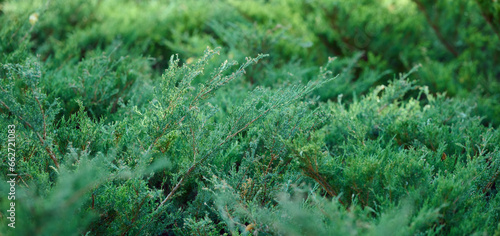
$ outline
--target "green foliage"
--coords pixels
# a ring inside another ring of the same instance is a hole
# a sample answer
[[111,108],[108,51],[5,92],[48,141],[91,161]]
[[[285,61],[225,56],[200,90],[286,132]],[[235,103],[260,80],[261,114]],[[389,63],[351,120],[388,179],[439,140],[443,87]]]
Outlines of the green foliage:
[[[500,196],[498,192],[500,165],[500,122],[498,53],[500,46],[499,3],[495,1],[366,0],[258,1],[160,1],[110,0],[88,1],[0,1],[0,153],[1,193],[9,193],[14,178],[16,200],[0,197],[0,235],[500,235]],[[14,201],[16,208],[16,229],[9,227],[8,210]],[[16,176],[12,178],[9,158],[14,151]],[[13,124],[15,128],[15,148],[7,141]]]

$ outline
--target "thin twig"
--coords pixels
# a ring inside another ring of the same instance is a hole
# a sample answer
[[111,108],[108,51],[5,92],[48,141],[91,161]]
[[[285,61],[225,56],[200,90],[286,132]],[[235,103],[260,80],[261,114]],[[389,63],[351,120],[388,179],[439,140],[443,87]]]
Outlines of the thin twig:
[[242,128],[236,132],[227,136],[225,140],[224,140],[220,143],[208,153],[203,156],[200,160],[192,165],[179,181],[167,196],[160,204],[156,209],[155,211],[156,211],[167,202],[169,201],[190,174],[195,170],[197,166],[201,164],[217,149],[225,144],[232,138],[243,131],[244,130],[250,125],[267,113],[273,108],[276,106],[273,106],[262,113],[254,119],[248,123]]
[[432,20],[426,10],[424,6],[420,1],[421,0],[414,0],[414,1],[419,9],[424,15],[426,19],[426,20],[433,30],[441,43],[445,46],[446,49],[456,57],[458,57],[459,54],[453,47],[443,36],[439,28]]
[[195,163],[196,159],[196,146],[195,135],[191,126],[190,129],[192,136],[192,142],[193,156],[193,160]]
[[[16,115],[23,123],[31,129],[33,130],[39,139],[39,140],[44,147],[47,152],[57,168],[59,168],[59,165],[56,157],[54,153],[50,148],[47,144],[46,146],[45,139],[37,132],[36,132],[32,125],[28,122],[24,120],[21,116],[17,115]],[[7,110],[11,111],[10,107],[6,105],[3,101],[0,101],[0,105],[1,103]]]
[[476,2],[479,6],[479,8],[481,12],[481,14],[493,31],[497,36],[500,40],[500,33],[498,29],[499,28],[496,28],[493,22],[492,15],[486,13],[478,0],[476,0]]
[[44,110],[38,98],[35,94],[32,88],[31,90],[37,103],[38,104],[41,111],[42,116],[43,120],[43,139],[46,140],[46,120]]

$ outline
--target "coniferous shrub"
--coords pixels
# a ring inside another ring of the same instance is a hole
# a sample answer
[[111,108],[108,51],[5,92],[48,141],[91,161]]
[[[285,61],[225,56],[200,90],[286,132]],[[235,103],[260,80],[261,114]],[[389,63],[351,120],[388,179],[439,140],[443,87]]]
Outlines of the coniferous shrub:
[[[0,148],[1,160],[0,235],[500,235],[500,197],[498,193],[500,166],[499,95],[497,59],[499,44],[498,1],[433,1],[425,0],[391,1],[372,0],[354,1],[298,1],[282,0],[260,1],[175,1],[0,1]],[[15,224],[8,218],[15,202]],[[14,183],[16,200],[9,198]]]

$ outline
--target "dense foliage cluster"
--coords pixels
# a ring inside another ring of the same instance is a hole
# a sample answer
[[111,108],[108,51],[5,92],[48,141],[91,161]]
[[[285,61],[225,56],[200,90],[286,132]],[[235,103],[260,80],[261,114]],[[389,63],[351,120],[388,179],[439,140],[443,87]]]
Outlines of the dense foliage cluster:
[[[0,235],[500,235],[500,148],[500,2],[486,0],[285,0],[254,1],[142,0],[30,0],[26,1],[0,0],[0,190]],[[15,225],[10,218],[11,203],[15,203]],[[15,184],[15,200],[8,198]]]

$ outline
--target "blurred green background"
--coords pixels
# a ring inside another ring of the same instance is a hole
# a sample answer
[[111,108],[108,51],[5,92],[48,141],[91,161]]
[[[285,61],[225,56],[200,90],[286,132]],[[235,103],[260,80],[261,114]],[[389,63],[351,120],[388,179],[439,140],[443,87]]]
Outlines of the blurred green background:
[[[341,76],[316,93],[324,100],[336,100],[341,93],[345,101],[365,93],[374,85],[383,84],[400,73],[406,73],[416,66],[421,66],[412,78],[420,85],[427,85],[433,93],[446,91],[446,96],[476,100],[478,114],[485,117],[483,124],[498,126],[500,122],[500,69],[499,65],[500,35],[499,5],[496,1],[446,0],[441,1],[419,0],[355,0],[285,0],[251,1],[224,0],[208,1],[169,1],[111,0],[73,1],[54,0],[50,1],[2,1],[0,9],[2,29],[0,51],[4,63],[16,60],[14,51],[21,47],[26,47],[45,62],[52,79],[44,82],[58,96],[71,100],[66,90],[75,84],[74,77],[78,77],[85,68],[85,60],[96,54],[104,54],[113,58],[128,57],[114,66],[135,64],[133,71],[117,71],[120,80],[107,85],[109,90],[116,89],[125,97],[137,83],[153,82],[166,68],[171,54],[178,54],[184,64],[201,56],[206,47],[222,47],[222,57],[239,61],[245,57],[265,53],[271,56],[250,71],[240,89],[246,89],[258,86],[275,87],[291,81],[307,81],[314,77],[318,68],[326,63],[329,57],[338,57],[329,69]],[[99,108],[99,104],[86,104],[93,98],[87,97],[84,102],[97,118],[104,113],[104,108]],[[66,102],[68,112],[75,112],[77,108],[74,102]],[[28,19],[34,13],[38,14],[37,22],[32,25]],[[74,68],[78,63],[80,70]]]
[[[17,105],[18,111],[0,107],[0,125],[18,123],[19,161],[19,181],[19,221],[24,220],[24,234],[57,235],[217,235],[221,234],[246,235],[257,232],[263,235],[386,235],[500,235],[500,197],[498,190],[500,165],[500,2],[487,0],[212,0],[0,0],[0,56],[1,100]],[[197,159],[195,143],[207,149],[218,145],[219,131],[238,123],[237,112],[250,116],[283,95],[298,96],[301,84],[322,79],[326,75],[336,76],[303,98],[287,103],[237,135],[207,161],[199,166],[160,213],[154,210]],[[243,76],[222,87],[202,104],[196,114],[188,118],[184,127],[176,126],[158,136],[161,122],[171,121],[193,111],[187,98],[204,86],[210,71],[216,71],[225,60],[241,62],[262,53],[270,55],[247,68]],[[218,48],[218,55],[205,64],[196,64],[208,48]],[[204,70],[208,75],[195,76],[192,84],[168,84]],[[179,110],[163,110],[171,97],[180,94]],[[171,55],[177,55],[183,68],[169,74]],[[61,165],[57,170],[45,151],[52,148]],[[203,121],[209,125],[198,129],[201,142],[196,142],[191,127],[199,128]],[[30,129],[19,120],[20,114],[38,126]],[[40,144],[35,133],[48,133],[44,144]],[[141,141],[153,143],[146,152]],[[153,160],[165,161],[159,167],[154,167]],[[9,204],[2,196],[0,206]],[[36,104],[32,97],[46,102]],[[166,118],[167,111],[178,112]],[[41,114],[42,106],[50,115]]]

